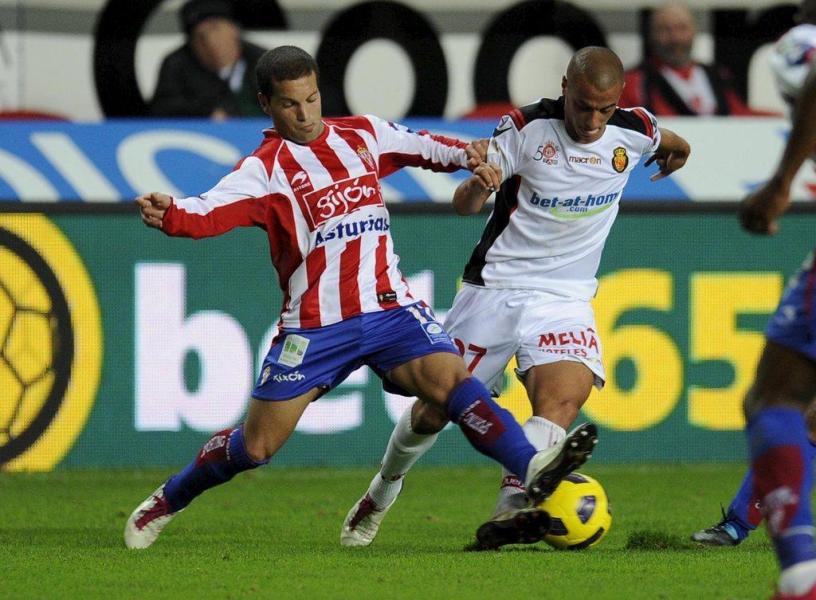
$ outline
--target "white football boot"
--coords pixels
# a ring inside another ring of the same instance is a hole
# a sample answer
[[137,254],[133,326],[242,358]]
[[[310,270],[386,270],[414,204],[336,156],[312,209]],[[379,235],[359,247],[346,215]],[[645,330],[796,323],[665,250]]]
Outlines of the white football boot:
[[349,547],[362,547],[370,545],[376,536],[380,525],[388,512],[395,502],[396,496],[390,504],[379,508],[367,492],[351,509],[347,515],[342,526],[340,539],[341,545]]
[[550,496],[563,478],[585,463],[592,455],[594,448],[598,441],[597,428],[593,423],[585,423],[572,430],[562,441],[551,447],[537,452],[530,461],[526,475],[525,486],[532,506],[537,506],[546,498]]
[[178,514],[184,509],[172,512],[164,494],[164,483],[159,488],[138,506],[127,520],[124,531],[124,539],[126,547],[130,549],[144,549],[153,544],[166,525]]

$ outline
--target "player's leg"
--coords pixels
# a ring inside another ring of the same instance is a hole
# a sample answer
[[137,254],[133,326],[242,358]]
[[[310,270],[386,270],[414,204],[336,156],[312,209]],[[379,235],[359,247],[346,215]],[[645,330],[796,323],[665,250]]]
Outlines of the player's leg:
[[749,469],[744,477],[738,492],[732,500],[727,511],[723,510],[721,520],[712,526],[694,532],[691,537],[692,541],[711,546],[735,546],[741,543],[758,526],[762,519],[759,502],[754,490],[753,479],[753,472]]
[[796,598],[808,593],[816,595],[816,548],[810,502],[812,484],[811,453],[803,412],[816,393],[816,363],[798,352],[769,340],[764,349],[757,368],[756,379],[746,398],[745,406],[755,492],[760,501],[768,532],[775,546],[782,570],[778,587],[778,598]]
[[[365,546],[373,541],[386,514],[402,489],[404,477],[415,463],[433,446],[438,434],[449,422],[443,410],[429,402],[417,400],[399,419],[391,435],[378,472],[372,479],[368,488],[347,514],[341,533],[341,544],[348,546]],[[445,329],[454,341],[470,372],[490,387],[490,383],[501,379],[507,363],[516,350],[515,315],[506,311],[498,311],[504,297],[510,295],[505,291],[479,290],[467,285],[458,293],[446,318]],[[391,391],[402,392],[386,381],[385,385]]]
[[[736,546],[746,539],[750,533],[756,529],[763,519],[760,503],[753,484],[753,472],[749,468],[737,493],[722,516],[721,520],[710,527],[697,531],[691,536],[692,540],[706,545],[719,546]],[[804,417],[808,433],[809,442],[807,463],[812,467],[816,458],[816,402],[811,401],[805,412]]]
[[[533,408],[533,414],[522,426],[528,439],[538,450],[551,452],[554,458],[564,451],[563,443],[567,436],[566,431],[575,420],[597,377],[582,362],[559,361],[533,366],[524,372],[524,383]],[[476,533],[477,542],[483,547],[495,548],[509,544],[524,543],[533,543],[541,540],[546,533],[525,519],[517,520],[514,516],[516,510],[530,502],[522,479],[505,468],[493,516],[479,527]],[[580,465],[574,464],[565,464],[565,469],[559,480]],[[580,456],[581,461],[588,459],[589,454]]]
[[427,403],[417,400],[400,418],[392,432],[378,472],[373,477],[366,491],[351,508],[347,514],[341,529],[341,544],[350,547],[367,546],[373,542],[387,513],[394,504],[403,487],[404,477],[415,463],[431,448],[437,438],[438,433],[449,422],[443,411]]
[[245,422],[237,427],[217,432],[205,443],[192,462],[178,473],[172,476],[135,509],[126,523],[124,536],[127,548],[140,549],[149,547],[169,522],[198,496],[206,490],[231,480],[238,473],[264,465],[289,437],[304,410],[322,391],[316,388],[290,400],[278,402],[252,399]]
[[353,370],[362,364],[357,352],[360,334],[359,320],[350,319],[330,326],[306,330],[284,329],[276,336],[264,361],[253,392],[246,419],[242,426],[217,433],[207,441],[194,460],[178,474],[174,475],[134,511],[126,525],[125,540],[129,548],[144,548],[149,546],[169,520],[205,490],[228,481],[238,473],[264,464],[288,439],[308,404],[342,381]]

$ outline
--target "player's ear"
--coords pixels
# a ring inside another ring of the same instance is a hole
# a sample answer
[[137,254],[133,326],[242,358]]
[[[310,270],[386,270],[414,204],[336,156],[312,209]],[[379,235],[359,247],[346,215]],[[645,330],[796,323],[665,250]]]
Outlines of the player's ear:
[[561,84],[562,86],[562,95],[564,95],[567,89],[567,84],[568,84],[566,76],[564,76],[563,75]]
[[260,105],[264,113],[272,117],[270,110],[271,111],[270,101],[260,90],[257,94],[257,98]]

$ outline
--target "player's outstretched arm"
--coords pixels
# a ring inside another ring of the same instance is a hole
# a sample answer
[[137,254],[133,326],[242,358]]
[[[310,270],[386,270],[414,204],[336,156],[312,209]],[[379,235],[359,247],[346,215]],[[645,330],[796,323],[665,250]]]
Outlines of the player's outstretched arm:
[[453,205],[456,213],[463,216],[477,214],[482,208],[491,194],[500,188],[502,179],[500,167],[491,162],[484,162],[473,169],[473,175],[458,186],[454,192]]
[[172,197],[166,194],[156,192],[153,192],[140,196],[135,200],[140,209],[140,215],[144,224],[150,227],[161,229],[162,225],[162,220],[168,207],[169,207],[172,201]]
[[790,189],[795,176],[804,161],[813,151],[816,141],[816,68],[811,68],[798,97],[793,118],[792,130],[777,168],[770,180],[747,196],[740,205],[739,217],[742,225],[748,231],[761,234],[775,234],[778,230],[777,220],[788,208],[790,201]]
[[690,154],[690,146],[686,140],[672,131],[664,128],[660,128],[661,140],[656,152],[643,164],[648,167],[655,161],[659,167],[659,171],[650,178],[651,181],[656,181],[665,177],[676,171],[684,166]]

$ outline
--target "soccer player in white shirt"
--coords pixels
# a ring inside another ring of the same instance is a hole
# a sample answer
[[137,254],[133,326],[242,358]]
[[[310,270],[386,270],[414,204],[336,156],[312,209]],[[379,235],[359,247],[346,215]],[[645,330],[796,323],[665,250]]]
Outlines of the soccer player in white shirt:
[[[666,176],[684,165],[691,149],[687,142],[669,130],[659,129],[653,116],[642,108],[623,110],[616,108],[623,86],[623,68],[618,57],[607,48],[591,47],[579,50],[572,58],[562,82],[563,96],[556,100],[544,99],[503,116],[488,144],[487,159],[456,191],[452,202],[459,215],[479,213],[493,190],[498,190],[492,213],[464,271],[464,282],[445,323],[471,371],[498,396],[505,367],[514,355],[534,413],[523,427],[528,438],[538,448],[549,448],[562,442],[594,385],[601,387],[605,378],[591,303],[597,287],[596,271],[628,177],[643,155],[652,154],[645,164],[656,161],[661,170],[652,179]],[[446,422],[444,413],[418,402],[398,421],[381,464],[365,495],[351,508],[340,532],[343,546],[369,545],[400,490],[405,473],[431,445]],[[521,476],[506,468],[493,518],[477,530],[477,548],[495,548],[512,543],[534,543],[542,538],[548,527],[547,518],[530,518],[538,509],[518,510],[531,504]]]
[[454,171],[482,161],[477,151],[458,140],[414,132],[373,116],[322,119],[316,62],[300,48],[284,46],[265,52],[256,68],[261,107],[275,122],[256,151],[244,159],[208,193],[178,200],[157,192],[138,197],[143,223],[170,235],[197,238],[222,234],[240,226],[258,226],[268,234],[271,258],[284,293],[278,336],[274,339],[255,386],[245,423],[213,434],[190,464],[166,481],[134,510],[126,523],[124,537],[128,548],[148,548],[167,524],[197,496],[241,472],[264,465],[288,439],[306,407],[365,363],[378,373],[386,385],[423,399],[458,424],[474,448],[526,476],[527,484],[538,499],[551,494],[561,477],[588,458],[597,439],[594,425],[586,424],[557,448],[538,452],[509,412],[496,405],[484,385],[467,371],[456,347],[425,302],[413,298],[398,267],[398,256],[394,253],[388,212],[383,202],[379,179],[405,166],[420,166],[437,171]]

